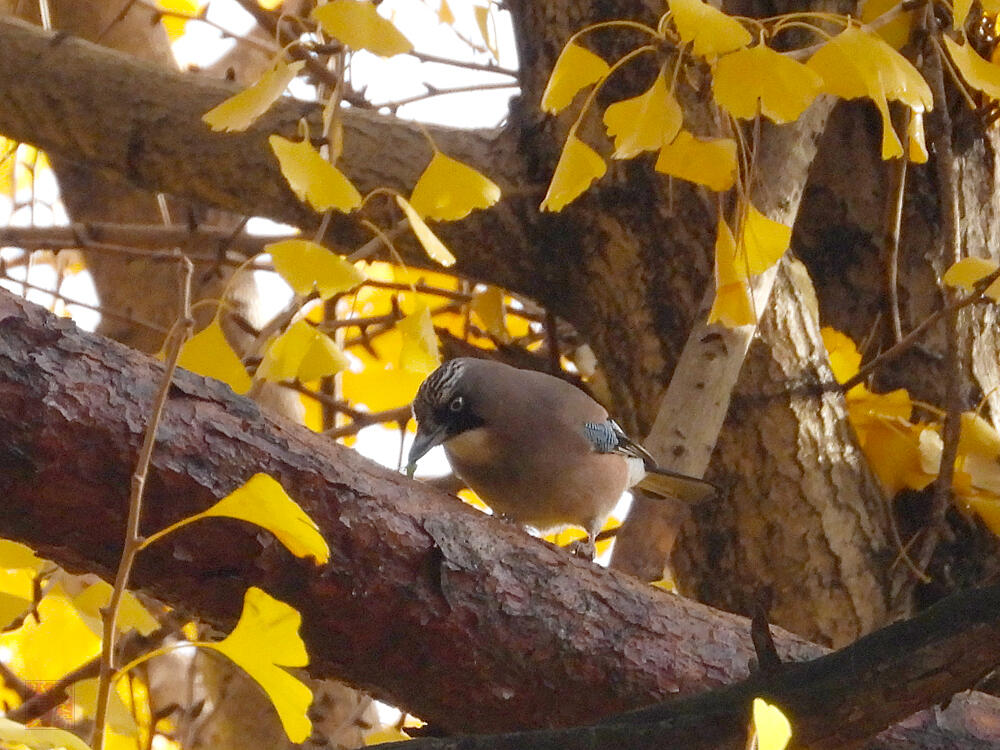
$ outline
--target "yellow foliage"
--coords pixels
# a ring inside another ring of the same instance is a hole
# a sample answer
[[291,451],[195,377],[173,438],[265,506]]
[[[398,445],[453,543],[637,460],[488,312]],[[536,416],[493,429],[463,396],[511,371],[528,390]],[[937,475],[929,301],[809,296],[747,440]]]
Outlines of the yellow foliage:
[[[156,5],[167,13],[161,16],[160,20],[167,33],[170,42],[174,42],[184,35],[188,19],[182,16],[189,15],[194,16],[200,13],[206,4],[208,0],[157,0]],[[171,12],[182,15],[170,15]]]
[[[879,28],[876,33],[895,49],[899,50],[908,42],[913,27],[914,11],[902,11],[895,18]],[[865,24],[869,24],[883,14],[891,11],[900,4],[900,0],[866,0],[862,3],[860,20]]]
[[762,273],[776,263],[789,247],[792,232],[791,228],[770,219],[758,210],[753,204],[749,204],[743,223],[738,249],[740,258],[745,264],[747,274],[754,275]]
[[727,138],[711,139],[698,139],[686,130],[681,130],[673,142],[662,147],[655,165],[656,171],[703,185],[714,191],[724,191],[732,187],[735,182],[737,173],[737,149],[735,141]]
[[0,635],[0,646],[9,650],[10,656],[7,666],[24,679],[34,682],[53,682],[95,657],[100,651],[100,640],[80,615],[72,601],[57,583],[41,601],[38,607],[40,622],[33,617],[27,618],[21,628]]
[[264,250],[270,254],[276,272],[284,278],[298,295],[307,295],[315,289],[324,301],[335,295],[353,289],[366,279],[365,274],[353,264],[319,244],[305,239],[289,239],[267,245]]
[[923,113],[911,113],[907,129],[908,142],[909,146],[908,157],[913,163],[922,164],[928,162],[929,154],[926,144],[923,117]]
[[342,393],[353,404],[364,404],[370,411],[379,412],[406,405],[411,402],[425,377],[424,373],[394,368],[381,368],[371,367],[360,373],[348,371],[342,375]]
[[307,686],[287,671],[283,667],[305,667],[308,663],[308,655],[298,632],[302,619],[298,611],[256,587],[251,587],[246,591],[243,610],[235,629],[221,642],[201,645],[221,652],[242,669],[263,688],[274,706],[287,735],[292,742],[301,743],[311,734],[312,725],[307,713],[313,695]]
[[968,85],[982,92],[993,99],[1000,99],[1000,66],[986,60],[979,56],[969,44],[960,45],[955,42],[945,35],[943,37],[949,56]]
[[475,294],[470,306],[473,313],[482,324],[485,330],[500,340],[510,339],[506,327],[505,297],[502,290],[498,287],[490,285],[486,289]]
[[819,75],[805,65],[760,43],[752,48],[742,49],[723,56],[716,65],[713,78],[713,94],[717,103],[736,118],[753,119],[757,114],[759,105],[761,114],[779,124],[795,121],[821,91],[823,82]]
[[419,373],[426,375],[436,369],[440,363],[437,338],[429,309],[424,302],[418,300],[412,311],[399,321],[398,326],[402,339],[399,361],[399,369]]
[[543,111],[556,114],[570,104],[579,91],[601,80],[610,70],[608,65],[601,57],[572,42],[565,46],[557,60],[542,96],[541,105]]
[[696,55],[709,59],[745,47],[752,41],[752,37],[740,22],[701,0],[669,0],[669,6],[674,24],[683,42],[693,42],[693,50]]
[[[997,270],[998,266],[994,261],[977,257],[966,257],[952,265],[945,273],[942,280],[949,285],[963,288],[971,292],[979,281],[993,273]],[[983,293],[996,301],[1000,301],[1000,279],[997,279]]]
[[308,141],[295,142],[273,134],[269,139],[270,146],[278,159],[282,173],[294,193],[302,200],[308,202],[316,211],[325,211],[332,208],[348,213],[361,205],[361,195],[343,173],[321,156]]
[[304,382],[317,380],[323,377],[331,376],[349,367],[350,362],[331,338],[304,320],[299,320],[292,324],[287,331],[269,345],[257,372],[257,377],[272,382],[297,379]]
[[201,117],[214,131],[243,131],[269,109],[304,66],[304,61],[298,61],[287,64],[279,60],[272,69],[264,73],[258,81],[244,90],[225,100]]
[[928,85],[911,63],[879,37],[854,26],[850,26],[828,41],[806,63],[824,79],[824,91],[845,99],[868,97],[874,102],[883,118],[882,159],[903,156],[903,150],[892,126],[887,101],[900,101],[917,114],[933,108],[933,98]]
[[720,217],[718,224],[715,251],[715,268],[716,296],[708,317],[708,323],[720,323],[728,327],[752,324],[756,322],[745,270],[745,264],[739,262],[735,239],[728,224]]
[[[90,626],[95,635],[102,635],[102,620],[101,609],[109,603],[113,588],[105,581],[99,581],[89,586],[73,598],[73,602],[80,614]],[[120,604],[116,626],[119,631],[126,632],[134,629],[144,636],[148,636],[159,628],[159,623],[146,609],[131,592],[125,591]]]
[[233,350],[226,339],[217,317],[212,323],[185,343],[180,353],[178,366],[204,376],[211,377],[226,383],[238,394],[245,394],[250,388],[251,380],[238,356]]
[[379,15],[374,4],[365,0],[334,0],[313,10],[312,18],[320,24],[324,31],[354,50],[364,49],[383,57],[389,57],[411,51],[413,47],[412,43],[388,20]]
[[430,163],[421,175],[411,194],[410,204],[420,217],[436,220],[456,220],[464,218],[473,210],[489,207],[497,202],[501,195],[500,187],[474,169],[441,153],[436,151]]
[[0,741],[6,746],[22,746],[38,750],[47,750],[51,748],[65,748],[69,750],[89,750],[88,745],[75,735],[66,730],[44,727],[28,727],[5,718],[0,718]]
[[557,212],[574,200],[588,188],[592,182],[604,175],[606,171],[606,165],[602,157],[572,133],[567,139],[547,192],[540,206],[541,210]]
[[777,706],[768,703],[760,698],[753,698],[753,726],[756,733],[758,750],[784,750],[792,736],[792,729],[789,720]]
[[428,226],[409,202],[400,195],[395,195],[396,202],[403,211],[415,235],[429,257],[446,267],[453,265],[457,261],[452,253]]
[[612,158],[619,159],[632,158],[643,151],[657,150],[674,140],[682,126],[683,112],[673,93],[668,88],[662,70],[650,88],[638,96],[611,104],[606,110],[603,119],[609,136],[613,137],[615,148]]

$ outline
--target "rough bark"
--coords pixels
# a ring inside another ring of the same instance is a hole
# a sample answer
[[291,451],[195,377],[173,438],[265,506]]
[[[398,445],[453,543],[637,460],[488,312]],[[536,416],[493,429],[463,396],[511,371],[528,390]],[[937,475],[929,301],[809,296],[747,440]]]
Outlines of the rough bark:
[[[384,469],[303,428],[262,416],[257,406],[217,383],[181,371],[163,416],[145,502],[142,527],[147,533],[203,508],[257,471],[271,472],[316,520],[332,551],[330,563],[320,567],[295,559],[257,528],[219,519],[194,525],[144,551],[135,570],[134,583],[216,625],[232,625],[247,585],[259,585],[300,610],[314,676],[344,676],[452,731],[467,732],[582,724],[613,713],[721,685],[746,675],[752,652],[746,621],[660,591],[568,555],[438,493]],[[0,417],[7,426],[0,447],[3,535],[24,541],[67,567],[111,574],[120,550],[131,472],[162,366],[158,362],[100,337],[81,333],[70,323],[4,292],[0,297]],[[747,699],[763,694],[791,711],[801,737],[819,747],[844,746],[974,683],[1000,659],[999,587],[963,595],[913,620],[876,633],[847,650],[814,661],[783,667],[702,699],[701,725],[689,723],[698,711],[673,718],[669,706],[621,719],[631,747],[663,737],[659,723],[648,730],[636,724],[683,721],[688,733],[726,748],[743,729]],[[816,657],[822,650],[781,631],[774,634],[783,660]],[[872,693],[893,695],[893,700],[872,700]]]
[[[452,730],[481,731],[575,723],[648,703],[675,692],[703,689],[744,674],[752,653],[746,622],[578,560],[447,496],[407,480],[300,426],[266,418],[255,404],[214,381],[181,372],[163,419],[147,492],[142,529],[147,533],[204,508],[261,470],[277,478],[316,521],[332,549],[331,562],[321,567],[292,559],[268,534],[236,522],[198,523],[150,548],[139,558],[134,583],[214,624],[232,624],[248,585],[259,585],[304,612],[303,632],[316,676],[339,675]],[[118,564],[131,473],[161,367],[157,361],[89,333],[3,292],[0,306],[0,417],[3,423],[0,525],[5,536],[24,541],[66,567],[109,574]],[[817,650],[792,636],[778,636],[782,651],[796,659]]]

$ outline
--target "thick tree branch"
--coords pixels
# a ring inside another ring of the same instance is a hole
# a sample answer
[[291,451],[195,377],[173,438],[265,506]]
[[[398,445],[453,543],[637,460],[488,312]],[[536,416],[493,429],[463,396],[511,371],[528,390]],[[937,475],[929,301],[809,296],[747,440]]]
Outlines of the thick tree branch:
[[[745,620],[657,591],[628,577],[592,566],[433,490],[411,482],[302,427],[264,417],[256,405],[215,382],[180,371],[163,417],[146,493],[143,534],[147,534],[206,507],[260,470],[275,476],[317,522],[333,551],[331,563],[320,568],[293,559],[267,534],[238,522],[197,523],[141,553],[134,572],[134,583],[216,624],[232,624],[247,586],[255,583],[299,609],[315,676],[338,676],[370,689],[443,727],[468,731],[499,731],[528,726],[571,725],[658,700],[675,692],[701,690],[742,676],[753,653]],[[131,474],[162,364],[76,327],[4,292],[0,297],[0,489],[0,534],[26,542],[64,566],[111,575],[119,557]],[[818,651],[800,640],[778,636],[783,657],[800,658]]]
[[[622,575],[592,566],[383,468],[301,427],[266,419],[254,404],[214,382],[180,371],[163,415],[147,491],[145,534],[202,509],[259,470],[273,474],[317,521],[334,554],[323,568],[293,559],[266,534],[243,524],[222,520],[194,525],[143,552],[136,564],[135,583],[212,622],[231,625],[247,585],[260,585],[300,609],[314,674],[346,677],[451,730],[484,731],[578,724],[676,694],[700,691],[744,677],[752,652],[747,621],[652,589]],[[4,292],[0,297],[0,449],[3,535],[25,541],[65,566],[109,574],[119,557],[131,473],[162,364],[76,327]],[[956,601],[822,661],[787,667],[774,685],[759,677],[751,690],[788,702],[807,738],[858,737],[971,684],[1000,658],[995,588]],[[776,636],[782,658],[800,660],[820,650],[779,631]],[[853,693],[851,678],[882,695],[893,693],[891,702]]]

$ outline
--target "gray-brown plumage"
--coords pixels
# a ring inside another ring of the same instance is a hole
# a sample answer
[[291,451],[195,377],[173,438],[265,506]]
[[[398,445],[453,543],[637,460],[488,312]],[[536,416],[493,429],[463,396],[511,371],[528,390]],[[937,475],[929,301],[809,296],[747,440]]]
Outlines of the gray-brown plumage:
[[434,371],[422,384],[412,406],[419,429],[409,454],[410,468],[433,446],[442,444],[454,472],[496,512],[542,531],[575,524],[588,531],[590,544],[624,491],[646,477],[642,485],[655,493],[695,502],[713,495],[714,487],[707,482],[658,469],[650,454],[623,434],[603,407],[578,388],[554,376],[481,359],[461,358],[451,360]]

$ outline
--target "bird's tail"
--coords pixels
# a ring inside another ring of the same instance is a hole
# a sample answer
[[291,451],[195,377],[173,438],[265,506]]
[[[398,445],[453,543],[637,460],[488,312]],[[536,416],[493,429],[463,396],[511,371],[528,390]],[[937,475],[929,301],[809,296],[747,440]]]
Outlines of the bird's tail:
[[660,497],[676,499],[688,503],[696,503],[713,497],[717,492],[716,486],[707,481],[656,467],[647,467],[647,472],[645,476],[636,486],[640,489]]

